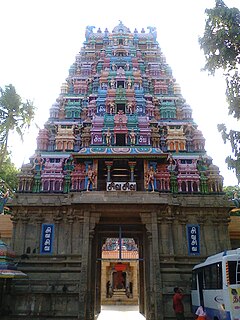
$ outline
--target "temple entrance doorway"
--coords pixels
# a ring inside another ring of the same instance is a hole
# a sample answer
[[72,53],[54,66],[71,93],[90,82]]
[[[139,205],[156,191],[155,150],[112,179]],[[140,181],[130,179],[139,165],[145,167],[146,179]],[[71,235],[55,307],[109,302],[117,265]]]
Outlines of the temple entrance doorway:
[[119,304],[138,305],[139,301],[139,250],[134,238],[107,238],[102,248],[101,277],[101,304],[114,305]]
[[105,306],[113,306],[121,308],[125,305],[128,306],[138,306],[139,312],[144,314],[145,306],[145,285],[146,279],[145,275],[144,256],[145,247],[144,242],[145,235],[142,226],[130,225],[102,225],[97,227],[97,237],[96,242],[97,246],[96,251],[97,251],[96,290],[97,313],[101,312],[101,308]]

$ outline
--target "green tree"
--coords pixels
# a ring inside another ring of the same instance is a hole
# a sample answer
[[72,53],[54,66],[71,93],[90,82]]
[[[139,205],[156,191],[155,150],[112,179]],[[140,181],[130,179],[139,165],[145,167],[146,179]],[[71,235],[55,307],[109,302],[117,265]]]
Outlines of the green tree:
[[5,213],[10,214],[11,212],[7,206],[8,199],[14,196],[14,193],[17,188],[18,182],[17,173],[18,175],[19,171],[12,162],[10,157],[8,153],[7,155],[4,159],[1,170],[0,171],[0,214]]
[[233,196],[235,192],[237,192],[240,198],[240,187],[238,186],[225,186],[224,188],[223,186],[223,191],[225,192],[228,199],[231,200],[233,199]]
[[0,187],[0,191],[4,193],[8,187],[10,189],[10,193],[14,192],[17,188],[18,182],[17,174],[18,176],[19,171],[11,160],[10,156],[11,155],[7,154],[4,159],[0,171],[0,182],[1,180]]
[[[199,39],[200,47],[204,52],[206,63],[204,69],[208,71],[210,74],[214,75],[216,70],[221,70],[226,80],[226,96],[228,105],[229,115],[232,115],[235,119],[240,119],[240,76],[239,72],[240,56],[240,11],[236,8],[228,8],[222,0],[216,0],[216,4],[214,8],[205,10],[207,17],[205,27],[204,35]],[[225,143],[228,141],[231,143],[233,153],[225,159],[229,169],[233,169],[235,172],[239,183],[240,181],[240,132],[233,130],[228,131],[225,124],[219,124],[218,129]]]
[[0,170],[1,170],[4,160],[7,156],[9,136],[10,132],[16,131],[20,136],[22,140],[25,129],[30,126],[30,124],[34,117],[35,109],[32,102],[28,100],[25,102],[23,102],[20,96],[16,92],[15,88],[12,84],[8,84],[4,89],[0,88]]

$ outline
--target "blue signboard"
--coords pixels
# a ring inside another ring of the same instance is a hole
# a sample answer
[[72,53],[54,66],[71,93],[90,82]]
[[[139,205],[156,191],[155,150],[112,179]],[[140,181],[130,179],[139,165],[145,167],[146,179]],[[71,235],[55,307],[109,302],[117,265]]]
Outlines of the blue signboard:
[[54,224],[42,224],[41,244],[40,251],[41,254],[51,254],[53,249],[54,231]]
[[199,255],[200,253],[200,226],[198,225],[187,225],[187,232],[188,250],[188,254],[191,255]]

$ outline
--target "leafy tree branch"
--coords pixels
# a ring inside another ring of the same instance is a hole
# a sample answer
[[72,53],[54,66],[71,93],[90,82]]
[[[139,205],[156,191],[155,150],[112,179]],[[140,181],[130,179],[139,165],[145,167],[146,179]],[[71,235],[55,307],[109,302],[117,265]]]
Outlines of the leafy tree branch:
[[0,170],[1,170],[4,160],[7,155],[8,151],[8,144],[10,132],[17,132],[22,140],[26,128],[28,128],[34,118],[35,108],[30,100],[23,102],[20,96],[16,92],[15,88],[11,83],[4,88],[0,88]]
[[[206,62],[203,70],[208,71],[211,75],[215,75],[216,70],[221,70],[226,80],[226,99],[229,115],[231,115],[238,120],[240,119],[240,71],[239,67],[240,63],[240,11],[236,8],[228,8],[222,0],[217,0],[214,8],[205,10],[207,16],[204,34],[199,40],[200,48],[203,50]],[[226,163],[228,164],[228,168],[234,170],[239,183],[240,183],[240,131],[230,130],[228,133],[225,124],[221,124],[217,126],[220,133],[221,132],[224,143],[230,142],[231,144],[233,154],[228,156],[226,159]]]

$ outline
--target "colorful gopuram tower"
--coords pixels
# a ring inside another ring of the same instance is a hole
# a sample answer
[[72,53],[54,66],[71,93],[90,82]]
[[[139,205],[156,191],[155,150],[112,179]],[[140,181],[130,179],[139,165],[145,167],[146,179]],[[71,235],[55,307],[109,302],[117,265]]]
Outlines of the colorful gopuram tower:
[[[186,102],[158,43],[156,29],[152,27],[132,32],[120,22],[111,32],[107,29],[94,32],[95,26],[87,27],[83,45],[70,69],[66,82],[62,84],[60,94],[51,108],[48,120],[39,132],[36,151],[29,163],[23,165],[19,177],[19,187],[16,198],[11,202],[13,227],[13,250],[20,255],[27,255],[27,259],[21,261],[21,270],[28,274],[28,279],[15,281],[13,293],[14,299],[12,309],[17,316],[31,315],[31,319],[43,319],[48,314],[53,320],[63,316],[86,320],[94,319],[99,313],[107,280],[124,278],[124,284],[114,289],[139,302],[139,310],[150,320],[173,318],[172,301],[173,288],[178,285],[189,291],[192,266],[211,254],[231,247],[228,232],[228,207],[222,191],[223,178],[204,149],[205,140],[193,118],[191,108]],[[114,239],[119,255],[108,254],[104,248]],[[135,255],[122,254],[122,250],[133,250],[129,243],[134,243]],[[133,297],[127,295],[129,283],[133,284]],[[118,303],[124,304],[125,298],[118,298]],[[105,303],[113,297],[104,296]]]

